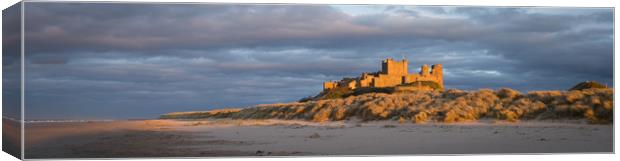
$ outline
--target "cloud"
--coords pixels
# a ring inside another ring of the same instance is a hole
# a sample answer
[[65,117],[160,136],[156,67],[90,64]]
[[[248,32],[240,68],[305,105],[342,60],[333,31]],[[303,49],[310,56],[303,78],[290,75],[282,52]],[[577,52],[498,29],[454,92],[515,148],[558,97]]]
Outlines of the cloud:
[[20,16],[21,12],[21,3],[18,3],[2,11],[2,69],[2,98],[3,116],[17,119],[21,118],[21,88],[20,90],[21,74],[21,27],[20,29],[21,20]]
[[360,5],[252,5],[230,4],[147,4],[97,3],[36,3],[27,4],[26,29],[28,115],[35,118],[98,117],[108,118],[153,117],[165,112],[236,106],[246,106],[262,103],[287,102],[318,93],[321,89],[321,82],[356,76],[363,72],[373,72],[380,69],[379,63],[384,57],[409,58],[411,71],[417,71],[422,64],[443,63],[447,88],[469,89],[509,87],[521,90],[566,89],[581,81],[594,80],[613,85],[613,31],[612,8],[516,8],[494,7],[428,7],[385,5],[370,6]]

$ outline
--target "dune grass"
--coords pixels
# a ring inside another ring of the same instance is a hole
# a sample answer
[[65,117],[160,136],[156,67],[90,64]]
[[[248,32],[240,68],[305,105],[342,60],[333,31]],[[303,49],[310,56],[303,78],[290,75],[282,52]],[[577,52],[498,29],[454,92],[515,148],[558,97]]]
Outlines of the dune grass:
[[580,90],[594,88],[608,88],[607,86],[597,82],[593,81],[585,81],[587,82],[582,82],[576,85],[570,89],[568,90]]
[[428,122],[446,122],[444,123],[475,121],[484,118],[515,122],[521,120],[574,119],[585,119],[592,123],[613,123],[613,90],[596,88],[570,91],[534,91],[523,94],[515,90],[504,88],[495,91],[488,89],[483,89],[476,91],[465,91],[453,89],[445,91],[423,91],[403,93],[367,93],[355,96],[313,101],[258,105],[250,108],[213,112],[184,113],[168,114],[164,118],[221,118],[244,119],[290,119],[309,120],[318,122],[343,120],[353,118],[358,118],[366,121],[375,120],[392,120],[403,122],[423,123]]
[[412,87],[417,88],[428,87],[429,89],[442,91],[444,89],[438,83],[430,81],[419,81],[411,83],[405,84],[394,87],[359,87],[354,89],[350,89],[347,87],[338,87],[331,89],[323,91],[316,96],[312,97],[301,98],[298,102],[306,102],[314,100],[341,99],[346,98],[352,96],[357,96],[370,93],[382,93],[391,94],[397,92],[411,92],[409,91],[398,91],[397,88],[400,87]]
[[239,108],[230,108],[226,109],[219,109],[207,111],[201,111],[181,112],[176,112],[168,113],[159,117],[161,119],[197,119],[213,117],[226,117],[231,114],[241,111],[241,109]]

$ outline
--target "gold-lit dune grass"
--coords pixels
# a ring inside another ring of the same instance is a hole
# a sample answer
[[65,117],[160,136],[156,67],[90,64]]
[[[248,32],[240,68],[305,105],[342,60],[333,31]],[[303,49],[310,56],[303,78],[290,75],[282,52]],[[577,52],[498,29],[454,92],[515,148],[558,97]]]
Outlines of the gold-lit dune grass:
[[443,92],[435,91],[425,91],[387,94],[383,93],[371,93],[339,99],[331,99],[314,101],[256,105],[252,107],[240,109],[225,109],[197,112],[176,112],[163,115],[161,119],[191,119],[214,118],[249,119],[283,119],[290,120],[294,119],[307,120],[318,122],[347,120],[353,118],[366,121],[379,120],[395,120],[401,122],[423,123],[428,122],[442,122],[446,123],[474,121],[481,119],[493,119],[514,122],[521,120],[577,119],[584,119],[591,123],[613,123],[613,89],[590,89],[566,91],[532,91],[524,94],[506,87],[498,90],[482,89],[475,91],[466,91],[451,89]]

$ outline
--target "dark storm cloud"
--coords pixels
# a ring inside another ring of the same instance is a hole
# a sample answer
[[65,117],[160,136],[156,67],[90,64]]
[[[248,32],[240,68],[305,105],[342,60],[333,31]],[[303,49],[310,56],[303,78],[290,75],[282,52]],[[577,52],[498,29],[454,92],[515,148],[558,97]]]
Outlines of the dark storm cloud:
[[[202,49],[236,47],[244,47],[262,44],[267,41],[271,43],[286,43],[289,39],[312,41],[313,38],[329,35],[339,35],[354,32],[355,27],[341,21],[346,15],[324,6],[283,6],[213,5],[176,5],[172,4],[162,5],[128,4],[47,4],[43,5],[33,4],[28,9],[33,11],[27,17],[29,24],[27,37],[32,38],[29,42],[35,46],[32,50],[56,51],[77,50],[107,50],[111,48],[129,50],[144,50],[155,51],[163,49]],[[67,43],[78,45],[70,48],[64,47]],[[78,32],[80,36],[72,35]]]
[[377,6],[369,10],[362,10],[365,6],[281,5],[118,4],[108,3],[92,4],[28,3],[26,7],[27,94],[28,102],[27,115],[36,118],[92,117],[97,118],[153,117],[165,112],[189,110],[201,110],[217,107],[246,106],[262,103],[287,102],[318,93],[324,81],[356,76],[360,73],[377,71],[382,57],[410,58],[410,70],[418,71],[421,64],[443,63],[447,88],[468,89],[509,87],[521,90],[565,89],[580,81],[594,80],[613,85],[612,10],[608,8],[518,8]]
[[20,26],[21,22],[21,5],[18,3],[2,11],[2,18],[3,24],[5,24],[2,28],[2,42],[4,47],[2,48],[3,56],[3,65],[5,66],[14,63],[19,62],[20,53],[21,45],[21,30]]
[[20,86],[21,78],[21,27],[20,29],[21,21],[21,3],[17,3],[2,11],[2,85],[2,107],[3,117],[7,117],[19,120],[21,117],[21,90]]

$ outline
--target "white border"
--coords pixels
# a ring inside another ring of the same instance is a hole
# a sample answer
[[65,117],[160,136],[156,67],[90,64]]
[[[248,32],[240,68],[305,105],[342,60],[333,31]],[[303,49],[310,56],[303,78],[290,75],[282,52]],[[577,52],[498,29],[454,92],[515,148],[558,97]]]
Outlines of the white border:
[[[477,0],[473,1],[455,0],[417,0],[413,1],[397,0],[107,0],[109,2],[206,2],[229,3],[291,3],[314,4],[392,4],[415,5],[464,5],[487,6],[564,6],[569,7],[573,6],[586,7],[609,7],[618,3],[611,0]],[[43,2],[56,1],[79,1],[102,2],[107,1],[105,0],[24,0],[27,2],[35,2],[39,1]]]
[[[239,0],[121,0],[117,0],[114,2],[134,2],[138,3],[147,2],[205,2],[228,3],[292,3],[315,4],[392,4],[415,5],[461,5],[484,6],[536,6],[581,7],[616,7],[619,2],[611,0],[514,0],[478,0],[474,1],[454,0],[418,0],[414,1],[394,0],[335,0]],[[465,161],[496,161],[500,160],[505,161],[509,161],[513,160],[517,161],[550,159],[555,160],[564,160],[568,161],[573,160],[577,161],[592,160],[600,161],[603,160],[618,160],[617,154],[613,155],[605,154],[559,154],[557,155],[472,155],[450,156],[393,156],[371,157],[303,157],[281,158],[211,158],[208,160],[226,160],[230,161],[245,160],[323,160],[327,161],[334,160],[359,160],[363,161],[367,160],[388,159],[392,161],[408,161],[414,159],[428,160],[443,159],[451,159]],[[20,1],[18,0],[0,0],[0,7],[4,9]],[[1,151],[0,156],[0,160],[17,160],[17,159]],[[614,54],[614,84],[617,85],[619,81],[615,80],[615,76],[620,73],[617,69],[615,63],[617,59]],[[101,2],[101,0],[64,0],[67,1],[78,1]],[[179,161],[188,159],[157,159],[162,160]],[[26,0],[26,2],[31,2],[50,1],[45,0]],[[24,73],[22,73],[22,100],[23,102],[23,85]],[[618,138],[617,128],[614,129],[614,138]],[[614,12],[614,25],[618,18],[617,13]],[[614,139],[614,146],[620,145],[618,139]],[[22,27],[22,52],[24,48],[23,44],[24,40]],[[617,43],[614,36],[614,53]],[[139,161],[144,160],[153,160],[151,159],[130,159]],[[617,118],[614,122],[614,127],[618,125]],[[24,117],[23,110],[24,101],[22,104],[22,118]],[[614,116],[618,116],[618,110],[615,110]],[[620,96],[614,95],[616,101]],[[615,25],[614,27],[614,34],[615,36]],[[22,71],[24,70],[22,62]],[[22,53],[22,60],[24,58]]]

